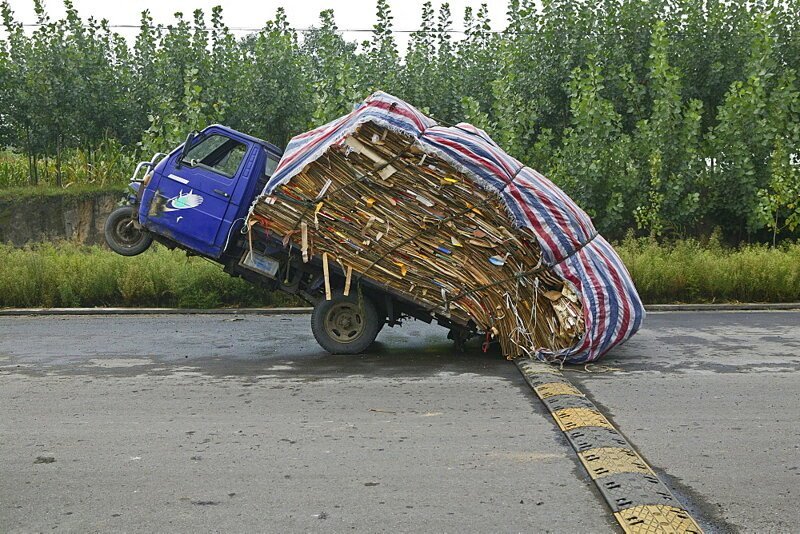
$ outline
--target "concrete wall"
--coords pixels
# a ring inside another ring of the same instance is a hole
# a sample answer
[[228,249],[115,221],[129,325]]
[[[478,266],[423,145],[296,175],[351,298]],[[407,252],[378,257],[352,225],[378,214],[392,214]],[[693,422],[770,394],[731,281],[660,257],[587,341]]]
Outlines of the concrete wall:
[[0,242],[21,246],[30,243],[54,240],[69,240],[83,244],[104,244],[103,227],[108,214],[115,209],[123,194],[123,192],[100,192],[73,194],[21,196],[16,198],[0,198]]

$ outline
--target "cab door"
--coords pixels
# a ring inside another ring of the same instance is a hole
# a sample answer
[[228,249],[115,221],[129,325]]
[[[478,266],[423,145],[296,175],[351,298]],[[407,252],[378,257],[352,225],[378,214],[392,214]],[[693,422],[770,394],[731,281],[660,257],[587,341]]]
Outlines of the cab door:
[[213,133],[196,140],[181,160],[181,150],[172,155],[160,178],[156,193],[147,218],[157,226],[157,232],[207,256],[218,257],[224,245],[216,242],[238,180],[248,151],[248,145],[241,141],[221,133]]

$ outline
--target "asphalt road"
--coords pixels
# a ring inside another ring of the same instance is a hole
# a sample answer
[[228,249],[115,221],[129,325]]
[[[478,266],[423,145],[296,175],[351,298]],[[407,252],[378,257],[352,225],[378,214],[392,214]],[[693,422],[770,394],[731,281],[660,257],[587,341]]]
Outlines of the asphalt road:
[[[369,355],[332,357],[319,349],[310,334],[307,316],[174,316],[0,317],[0,531],[159,531],[614,532],[617,525],[565,439],[515,367],[496,353],[482,354],[474,343],[466,354],[454,354],[443,329],[418,323],[383,331]],[[650,314],[641,333],[593,367],[567,369],[565,374],[591,396],[709,532],[800,532],[796,503],[800,492],[800,312],[681,313]]]

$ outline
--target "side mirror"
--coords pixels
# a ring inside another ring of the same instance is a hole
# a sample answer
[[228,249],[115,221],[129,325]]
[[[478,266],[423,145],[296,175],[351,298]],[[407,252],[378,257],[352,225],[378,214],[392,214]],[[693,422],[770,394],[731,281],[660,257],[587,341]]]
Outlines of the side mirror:
[[179,159],[177,163],[179,167],[188,154],[189,150],[192,148],[192,144],[197,135],[197,131],[191,131],[187,136],[186,140],[182,148],[181,154]]

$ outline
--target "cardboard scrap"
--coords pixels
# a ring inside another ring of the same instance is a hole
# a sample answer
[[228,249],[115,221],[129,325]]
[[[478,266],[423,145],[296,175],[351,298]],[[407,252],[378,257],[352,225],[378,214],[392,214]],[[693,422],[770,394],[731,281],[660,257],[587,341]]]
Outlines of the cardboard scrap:
[[324,156],[306,165],[302,171],[255,205],[254,214],[269,221],[270,230],[295,244],[302,251],[323,259],[326,298],[331,298],[329,259],[346,267],[345,295],[360,276],[385,285],[432,311],[497,338],[507,358],[532,354],[538,347],[555,351],[576,345],[585,332],[583,309],[577,294],[554,271],[542,267],[541,251],[536,236],[527,229],[516,228],[500,200],[434,153],[429,153],[415,140],[367,121],[341,143],[330,145]]

